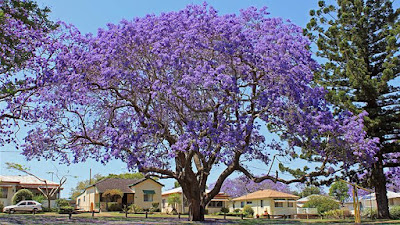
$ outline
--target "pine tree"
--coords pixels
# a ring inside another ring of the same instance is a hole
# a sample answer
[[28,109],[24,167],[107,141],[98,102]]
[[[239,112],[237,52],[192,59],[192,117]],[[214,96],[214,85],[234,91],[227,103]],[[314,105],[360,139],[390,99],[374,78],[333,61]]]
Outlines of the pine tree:
[[311,19],[304,32],[318,45],[317,56],[323,59],[322,67],[316,74],[315,78],[317,82],[325,86],[329,91],[328,95],[330,100],[339,108],[346,108],[357,114],[364,110],[370,114],[366,120],[366,131],[370,137],[378,137],[381,142],[381,151],[376,155],[377,160],[369,174],[367,184],[375,189],[377,200],[379,218],[389,218],[388,203],[386,187],[387,181],[385,177],[384,168],[395,168],[400,166],[399,154],[400,148],[399,144],[400,128],[400,87],[398,79],[400,70],[399,56],[399,40],[400,24],[399,17],[400,9],[394,10],[390,0],[337,0],[336,4],[328,5],[323,1],[319,1],[319,9],[310,11]]

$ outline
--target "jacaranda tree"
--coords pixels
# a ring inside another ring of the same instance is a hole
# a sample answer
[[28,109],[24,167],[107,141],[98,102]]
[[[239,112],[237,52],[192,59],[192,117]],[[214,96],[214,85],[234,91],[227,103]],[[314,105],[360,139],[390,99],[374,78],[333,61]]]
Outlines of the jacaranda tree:
[[[122,160],[129,168],[164,178],[173,178],[178,181],[188,202],[191,220],[204,220],[205,205],[218,193],[226,177],[238,170],[255,182],[271,179],[285,183],[310,181],[314,176],[327,176],[344,164],[338,162],[372,164],[374,160],[371,156],[377,151],[374,140],[366,140],[361,117],[345,112],[334,118],[324,97],[325,89],[312,85],[312,69],[317,66],[307,48],[309,44],[299,27],[277,18],[268,18],[266,11],[253,8],[242,11],[240,15],[218,15],[213,8],[205,6],[189,6],[184,10],[122,21],[119,25],[109,24],[107,30],[99,30],[97,36],[83,35],[72,28],[64,47],[60,46],[54,69],[47,74],[44,87],[31,100],[33,114],[40,122],[28,134],[25,140],[24,153],[28,158],[41,157],[48,159],[59,159],[65,162],[81,162],[91,157],[105,163],[114,158]],[[270,155],[277,153],[291,157],[320,162],[315,170],[307,168],[289,180],[268,174],[258,177],[249,171],[244,162],[254,160],[268,164],[273,161]],[[205,192],[208,177],[216,165],[223,169],[210,193]],[[270,142],[264,137],[261,129],[266,129],[278,135],[280,139]],[[329,167],[330,163],[336,164],[335,168]]]
[[[233,179],[228,178],[226,179],[221,187],[220,191],[225,193],[232,197],[233,198],[238,197],[254,192],[261,190],[268,189],[274,190],[287,193],[291,193],[289,186],[289,185],[279,182],[275,182],[272,180],[265,180],[261,182],[257,183],[250,179],[246,176],[243,175]],[[214,187],[215,183],[209,186]]]
[[[29,98],[40,84],[37,78],[43,76],[43,71],[50,65],[48,61],[55,49],[50,49],[50,43],[54,43],[49,35],[58,25],[48,20],[49,8],[40,8],[34,1],[28,0],[1,0],[0,5],[0,105],[0,142],[0,146],[12,142],[12,129],[6,129],[19,124],[16,120],[25,117],[25,104]],[[22,96],[20,93],[27,92]]]

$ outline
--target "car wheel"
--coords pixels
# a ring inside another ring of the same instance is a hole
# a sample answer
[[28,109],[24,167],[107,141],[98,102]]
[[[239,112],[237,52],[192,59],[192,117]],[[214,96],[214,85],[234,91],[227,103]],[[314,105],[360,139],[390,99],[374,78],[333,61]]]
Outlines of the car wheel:
[[38,211],[35,207],[32,211],[33,214],[36,214]]
[[15,209],[10,209],[9,212],[10,214],[14,214],[15,213]]

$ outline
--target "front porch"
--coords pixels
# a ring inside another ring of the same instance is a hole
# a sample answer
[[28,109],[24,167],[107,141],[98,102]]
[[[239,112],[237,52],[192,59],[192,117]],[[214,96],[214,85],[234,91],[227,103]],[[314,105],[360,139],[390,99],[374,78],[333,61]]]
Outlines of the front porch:
[[134,204],[134,193],[124,193],[122,198],[120,197],[115,196],[111,199],[112,200],[107,202],[107,200],[106,197],[102,196],[102,193],[98,194],[99,196],[100,194],[100,201],[97,205],[96,203],[96,208],[100,208],[101,211],[107,211],[107,203],[110,208],[110,205],[116,205],[118,206],[117,209],[113,208],[108,210],[109,211],[119,211],[123,209],[125,205],[126,206],[129,206],[133,204]]

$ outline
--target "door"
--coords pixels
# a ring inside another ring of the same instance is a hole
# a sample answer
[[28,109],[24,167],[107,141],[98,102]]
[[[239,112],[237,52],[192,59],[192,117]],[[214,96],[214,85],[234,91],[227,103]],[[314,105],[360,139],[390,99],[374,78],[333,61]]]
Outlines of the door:
[[16,211],[26,211],[27,204],[26,206],[26,204],[28,203],[24,202],[20,202],[22,203],[17,204],[15,208]]

